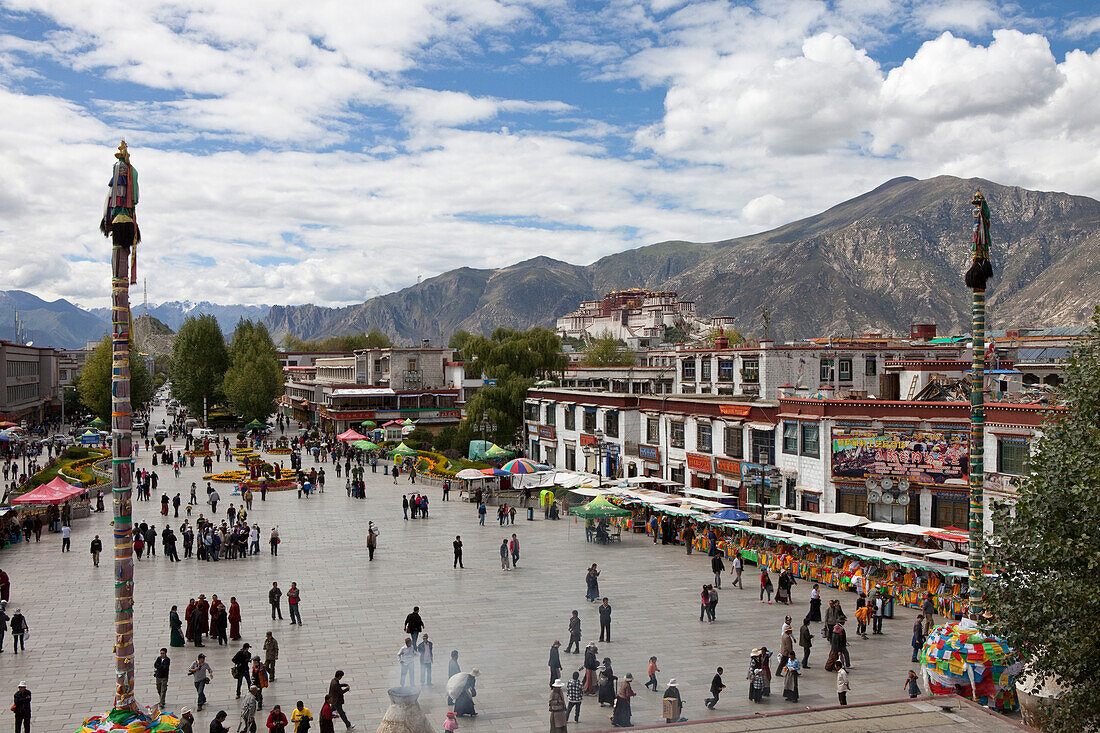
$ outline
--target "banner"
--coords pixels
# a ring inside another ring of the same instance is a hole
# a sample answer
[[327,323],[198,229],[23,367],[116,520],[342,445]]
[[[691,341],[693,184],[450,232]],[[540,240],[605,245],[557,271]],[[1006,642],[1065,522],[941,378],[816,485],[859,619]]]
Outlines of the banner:
[[831,465],[833,478],[863,479],[869,475],[881,475],[907,478],[913,482],[941,485],[952,479],[964,482],[968,479],[969,433],[961,430],[927,431],[888,431],[882,434],[874,431],[842,430],[833,432]]
[[686,453],[687,464],[689,469],[701,472],[708,473],[712,473],[712,464],[710,456],[693,453]]
[[638,447],[638,457],[646,461],[659,462],[659,456],[660,452],[658,447],[644,444],[640,444]]

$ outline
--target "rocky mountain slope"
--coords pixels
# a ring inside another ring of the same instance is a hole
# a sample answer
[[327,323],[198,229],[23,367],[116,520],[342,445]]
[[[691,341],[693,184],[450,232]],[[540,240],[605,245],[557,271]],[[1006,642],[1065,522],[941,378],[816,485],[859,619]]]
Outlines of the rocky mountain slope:
[[87,311],[63,299],[48,302],[28,292],[16,290],[0,291],[0,339],[16,341],[15,315],[17,310],[25,332],[24,343],[29,342],[39,346],[52,346],[60,348],[83,348],[87,341],[98,341],[108,330],[108,318]]
[[1100,202],[1090,198],[1004,186],[984,180],[943,176],[925,180],[899,178],[821,213],[763,233],[712,243],[665,242],[612,255],[582,267],[541,256],[497,270],[456,269],[405,289],[347,307],[273,306],[264,321],[277,339],[287,332],[310,339],[379,327],[400,342],[443,341],[458,328],[484,333],[498,326],[550,325],[582,300],[600,297],[608,290],[638,286],[675,290],[696,300],[700,314],[733,316],[742,332],[761,334],[760,305],[769,307],[773,339],[880,330],[904,334],[912,322],[936,322],[944,333],[969,331],[969,296],[960,279],[969,263],[972,193],[980,186],[991,206],[996,275],[989,286],[990,321],[993,327],[1082,324],[1089,317],[1100,290]]

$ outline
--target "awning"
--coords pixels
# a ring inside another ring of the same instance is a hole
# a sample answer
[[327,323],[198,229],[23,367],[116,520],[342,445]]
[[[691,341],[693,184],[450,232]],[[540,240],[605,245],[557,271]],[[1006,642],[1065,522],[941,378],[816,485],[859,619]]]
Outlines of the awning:
[[685,495],[714,499],[735,499],[736,497],[732,494],[706,489],[689,487],[684,490]]
[[747,427],[759,431],[766,431],[770,432],[774,430],[776,426],[769,423],[751,422],[743,423],[743,427]]
[[856,527],[867,524],[870,521],[865,517],[847,513],[820,513],[791,510],[783,512],[804,522],[817,523],[849,528]]
[[393,389],[385,388],[345,388],[332,390],[332,397],[361,397],[384,396],[391,396],[397,394]]
[[55,477],[51,482],[40,486],[29,492],[13,499],[12,504],[28,505],[33,504],[61,504],[84,493],[86,489],[70,485],[59,477]]

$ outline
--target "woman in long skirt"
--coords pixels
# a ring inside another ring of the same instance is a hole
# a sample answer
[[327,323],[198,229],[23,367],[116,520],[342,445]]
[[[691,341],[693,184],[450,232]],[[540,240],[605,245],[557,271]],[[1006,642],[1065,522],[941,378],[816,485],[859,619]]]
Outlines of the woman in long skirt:
[[821,601],[818,583],[814,583],[810,593],[810,600],[809,611],[807,616],[811,622],[819,622],[822,620],[821,611]]
[[798,681],[800,673],[799,663],[796,659],[792,659],[787,665],[786,669],[783,694],[784,699],[790,702],[798,702],[799,696]]
[[604,658],[602,668],[599,673],[598,701],[601,706],[605,705],[614,706],[616,697],[616,687],[615,685],[617,678],[614,674],[611,663],[609,658]]
[[631,716],[631,703],[630,699],[636,694],[631,688],[632,674],[627,674],[624,679],[615,702],[615,706],[611,721],[615,727],[632,727]]
[[172,606],[170,613],[170,646],[175,647],[183,647],[186,641],[180,631],[183,625],[181,620],[177,611],[177,606]]
[[195,599],[193,597],[186,608],[184,618],[186,619],[185,638],[189,641],[194,641],[194,625],[192,619],[192,613],[194,610],[196,603]]

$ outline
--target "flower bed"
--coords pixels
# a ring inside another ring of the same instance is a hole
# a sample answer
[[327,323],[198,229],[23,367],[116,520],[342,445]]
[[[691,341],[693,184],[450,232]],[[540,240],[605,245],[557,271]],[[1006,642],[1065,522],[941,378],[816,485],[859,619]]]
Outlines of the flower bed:
[[184,455],[188,456],[205,457],[214,455],[214,451],[208,450],[204,450],[200,449],[198,450],[194,450],[186,451]]

